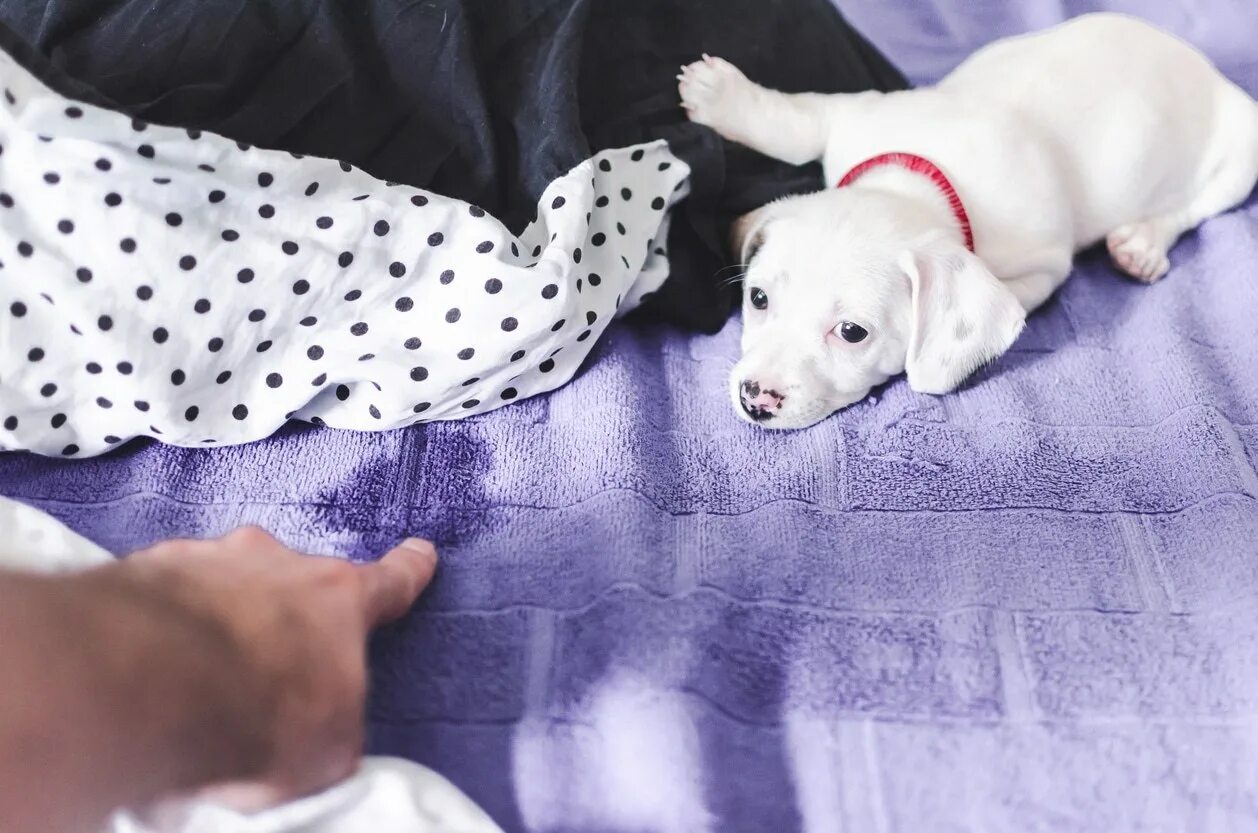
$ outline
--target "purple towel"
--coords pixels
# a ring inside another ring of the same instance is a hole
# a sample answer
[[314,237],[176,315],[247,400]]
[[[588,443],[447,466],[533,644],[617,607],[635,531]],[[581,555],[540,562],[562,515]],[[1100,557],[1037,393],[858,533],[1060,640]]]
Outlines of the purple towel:
[[[269,441],[238,449],[187,451],[139,442],[98,461],[66,462],[0,454],[0,492],[40,506],[118,553],[170,535],[214,535],[242,523],[260,523],[294,546],[369,558],[409,533],[436,537],[445,552],[439,580],[416,613],[374,641],[371,750],[410,757],[447,774],[510,831],[1005,831],[1258,830],[1258,345],[1258,199],[1208,223],[1174,250],[1172,275],[1151,289],[1121,279],[1100,257],[1087,257],[1059,296],[1034,316],[1015,349],[955,396],[915,396],[902,381],[808,432],[768,434],[735,421],[724,380],[737,347],[738,321],[710,339],[649,327],[614,327],[573,384],[551,395],[472,420],[375,435],[291,427]],[[930,11],[909,0],[864,0],[843,7],[919,79],[938,73],[978,42],[1057,19],[1063,3],[942,0]],[[1191,21],[1162,0],[1139,9],[1193,37],[1252,91],[1258,90],[1258,63],[1243,64],[1258,39],[1258,13],[1218,0]]]

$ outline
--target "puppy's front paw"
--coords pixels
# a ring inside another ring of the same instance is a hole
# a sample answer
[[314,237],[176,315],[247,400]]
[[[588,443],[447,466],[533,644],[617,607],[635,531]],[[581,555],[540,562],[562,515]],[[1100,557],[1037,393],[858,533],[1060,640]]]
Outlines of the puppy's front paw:
[[1107,247],[1116,266],[1131,277],[1148,284],[1158,281],[1168,273],[1170,265],[1164,233],[1157,223],[1148,222],[1122,226],[1107,236]]
[[734,66],[725,60],[704,55],[702,60],[683,67],[678,79],[682,105],[692,121],[708,126],[724,134],[741,109],[746,106],[749,98],[754,91],[754,85]]

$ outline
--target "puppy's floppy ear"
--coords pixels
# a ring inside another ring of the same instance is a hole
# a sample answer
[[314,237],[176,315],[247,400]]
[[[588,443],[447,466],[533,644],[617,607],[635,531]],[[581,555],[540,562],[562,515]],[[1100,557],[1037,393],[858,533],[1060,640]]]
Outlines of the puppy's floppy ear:
[[732,255],[743,265],[747,265],[764,242],[766,226],[774,213],[775,203],[769,203],[756,210],[742,216],[735,220],[730,229],[730,245]]
[[953,390],[982,365],[1003,354],[1014,343],[1025,323],[1025,311],[1013,293],[994,276],[977,256],[957,243],[936,241],[901,255],[899,262],[911,285],[912,309],[910,340],[906,363],[906,372],[911,389],[922,393],[942,394]]

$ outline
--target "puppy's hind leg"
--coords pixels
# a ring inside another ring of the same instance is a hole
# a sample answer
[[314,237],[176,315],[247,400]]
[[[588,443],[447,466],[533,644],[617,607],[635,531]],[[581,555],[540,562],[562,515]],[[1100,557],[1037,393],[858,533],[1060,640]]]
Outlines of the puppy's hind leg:
[[678,78],[682,104],[692,121],[711,127],[726,139],[745,145],[764,154],[792,164],[801,165],[821,158],[825,151],[830,125],[828,105],[833,96],[818,94],[786,94],[766,89],[749,80],[741,71],[727,61],[705,55],[702,60],[684,67]]
[[1211,170],[1194,199],[1183,209],[1120,227],[1107,236],[1107,247],[1116,266],[1132,277],[1144,283],[1153,283],[1165,276],[1170,269],[1169,252],[1182,235],[1206,220],[1237,206],[1249,196],[1258,180],[1258,107],[1255,107],[1251,129],[1238,131],[1228,148]]

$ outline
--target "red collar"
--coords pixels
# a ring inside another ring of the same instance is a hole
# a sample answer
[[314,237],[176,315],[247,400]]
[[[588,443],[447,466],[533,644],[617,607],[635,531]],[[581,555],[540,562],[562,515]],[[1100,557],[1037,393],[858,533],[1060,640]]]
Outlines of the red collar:
[[892,165],[901,167],[927,177],[934,183],[947,199],[954,216],[963,234],[966,247],[971,253],[975,251],[973,231],[969,217],[962,200],[953,185],[941,169],[928,159],[911,154],[895,152],[878,155],[859,164],[846,174],[837,185],[838,188],[847,187],[874,168]]

